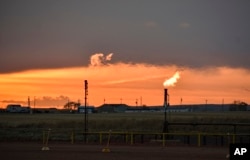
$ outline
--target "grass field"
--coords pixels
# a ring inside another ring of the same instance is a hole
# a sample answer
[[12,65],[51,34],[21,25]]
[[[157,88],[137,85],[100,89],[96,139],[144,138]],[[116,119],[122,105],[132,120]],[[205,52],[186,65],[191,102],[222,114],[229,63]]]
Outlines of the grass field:
[[[110,129],[117,130],[136,130],[161,131],[164,119],[163,113],[155,112],[147,112],[143,113],[103,113],[89,114],[88,117],[89,126],[89,130],[98,131]],[[45,128],[74,128],[78,129],[83,127],[84,123],[84,114],[0,114],[0,127],[3,128],[9,127],[14,128],[30,127]],[[193,113],[187,112],[185,113],[168,113],[167,118],[169,122],[179,122],[210,123],[250,123],[250,112],[201,112]]]
[[[48,128],[69,134],[73,131],[84,132],[84,114],[8,114],[4,113],[0,115],[0,124],[1,132],[0,130],[1,139],[25,139],[25,137],[32,137],[31,139],[36,140],[41,139],[41,135],[42,131],[48,129]],[[120,132],[162,132],[163,128],[164,114],[157,112],[146,112],[142,113],[104,113],[88,114],[88,132],[110,131],[109,130]],[[167,116],[169,122],[181,122],[204,123],[250,123],[250,112],[197,112],[193,113],[187,112],[185,113],[168,113]],[[195,132],[218,133],[233,133],[235,129],[231,126],[188,126],[169,126],[169,132]],[[250,126],[243,126],[241,127],[237,127],[237,133],[250,133]],[[62,139],[64,139],[63,135],[58,135]]]

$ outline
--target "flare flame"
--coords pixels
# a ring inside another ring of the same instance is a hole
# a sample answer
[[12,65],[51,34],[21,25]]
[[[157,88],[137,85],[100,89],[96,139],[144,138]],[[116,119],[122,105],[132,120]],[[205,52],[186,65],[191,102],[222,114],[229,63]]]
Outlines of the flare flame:
[[180,77],[180,73],[177,71],[172,77],[164,81],[163,85],[165,88],[171,86],[175,86],[175,84]]

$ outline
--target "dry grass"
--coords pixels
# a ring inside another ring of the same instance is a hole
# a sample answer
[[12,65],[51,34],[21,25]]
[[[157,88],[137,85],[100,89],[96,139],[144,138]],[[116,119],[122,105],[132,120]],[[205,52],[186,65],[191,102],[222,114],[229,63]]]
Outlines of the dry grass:
[[[41,139],[42,135],[42,131],[51,128],[58,131],[69,134],[73,131],[84,132],[84,114],[14,114],[0,114],[0,129],[1,127],[0,135],[2,139],[6,139],[16,137],[22,139],[26,139],[23,137],[33,137],[30,139]],[[153,112],[149,113],[106,113],[88,114],[88,131],[91,132],[106,131],[111,130],[116,131],[137,132],[135,131],[152,132],[162,132],[163,127],[164,113]],[[192,122],[199,123],[203,122],[210,123],[248,123],[250,120],[250,112],[204,112],[200,113],[172,113],[168,114],[168,118],[169,122]],[[233,126],[169,126],[170,132],[205,132],[228,133],[233,133]],[[250,131],[249,125],[248,127],[237,127],[237,133],[249,133]]]

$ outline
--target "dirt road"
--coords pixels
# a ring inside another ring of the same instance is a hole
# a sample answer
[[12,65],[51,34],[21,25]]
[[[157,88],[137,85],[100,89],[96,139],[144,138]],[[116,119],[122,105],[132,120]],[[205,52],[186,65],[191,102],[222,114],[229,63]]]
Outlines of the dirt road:
[[46,151],[42,151],[42,144],[38,143],[30,142],[0,142],[0,159],[3,160],[221,160],[226,159],[226,155],[228,152],[228,148],[223,147],[196,147],[182,146],[184,147],[176,146],[167,147],[153,146],[134,146],[124,145],[126,146],[118,145],[110,146],[111,153],[103,153],[102,150],[105,147],[100,145],[73,144],[54,143],[49,145],[50,150]]

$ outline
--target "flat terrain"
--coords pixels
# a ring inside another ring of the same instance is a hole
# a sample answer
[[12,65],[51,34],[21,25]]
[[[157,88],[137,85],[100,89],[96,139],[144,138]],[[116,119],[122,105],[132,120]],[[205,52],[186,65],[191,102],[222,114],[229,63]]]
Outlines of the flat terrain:
[[[197,147],[197,143],[192,143],[196,146],[188,146],[184,143],[180,146],[173,145],[164,147],[159,144],[155,145],[150,143],[138,144],[141,139],[137,139],[138,142],[133,145],[119,143],[114,140],[114,144],[110,145],[111,153],[103,153],[102,150],[105,146],[103,145],[93,144],[83,144],[82,134],[84,123],[84,116],[80,114],[0,114],[0,159],[3,160],[85,160],[221,160],[226,159],[226,155],[229,150],[227,146],[227,137],[224,137],[224,148],[220,145],[214,147],[202,145],[202,147]],[[89,131],[115,131],[119,131],[134,132],[139,131],[162,132],[162,123],[163,117],[162,113],[125,113],[121,114],[93,114],[89,115]],[[171,122],[203,122],[220,123],[224,122],[231,123],[249,123],[249,112],[226,112],[224,113],[171,113]],[[170,132],[183,132],[187,133],[196,132],[228,133],[233,133],[233,126],[227,126],[199,126],[195,127],[191,126],[178,126],[170,128]],[[43,130],[48,128],[52,129],[49,146],[50,151],[42,151],[42,147]],[[70,144],[70,135],[73,129],[82,136],[76,135],[75,144]],[[237,128],[237,133],[249,133],[249,125]],[[105,145],[105,136],[103,143]],[[61,142],[57,139],[63,139]],[[111,137],[111,139],[118,137]],[[209,139],[206,140],[208,144]]]
[[226,159],[226,155],[229,149],[226,147],[214,147],[216,148],[208,147],[191,147],[185,146],[181,147],[173,146],[169,147],[149,146],[142,146],[116,145],[110,146],[111,153],[103,153],[102,150],[105,146],[99,145],[73,144],[57,143],[53,143],[49,144],[50,151],[42,151],[42,144],[37,142],[0,142],[0,154],[1,160],[155,160],[195,160],[221,160]]

